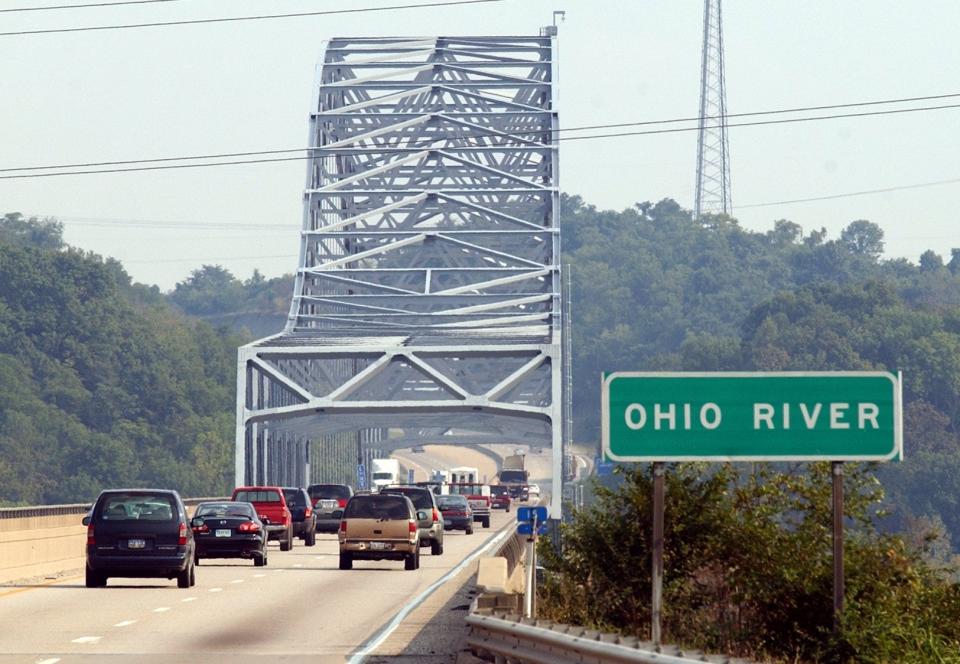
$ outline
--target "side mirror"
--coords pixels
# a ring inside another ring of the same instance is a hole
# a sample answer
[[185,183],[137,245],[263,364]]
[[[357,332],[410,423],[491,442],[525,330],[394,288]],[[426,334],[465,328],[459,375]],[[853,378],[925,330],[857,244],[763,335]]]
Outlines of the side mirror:
[[82,518],[82,525],[85,526],[89,526],[89,525],[91,521],[91,515],[87,515]]
[[331,517],[336,520],[337,519],[342,519],[343,514],[343,510],[336,510],[332,512]]
[[204,519],[201,517],[194,517],[191,521],[191,526],[194,527],[200,527],[204,525]]
[[428,516],[426,512],[422,510],[418,510],[416,514],[418,520],[425,520],[429,517]]

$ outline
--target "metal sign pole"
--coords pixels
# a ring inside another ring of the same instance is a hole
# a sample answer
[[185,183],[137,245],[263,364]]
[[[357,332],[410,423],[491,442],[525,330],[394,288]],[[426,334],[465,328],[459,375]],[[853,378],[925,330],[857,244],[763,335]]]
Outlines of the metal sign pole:
[[845,585],[844,580],[844,498],[843,475],[843,462],[835,461],[832,465],[832,495],[833,529],[833,613],[834,630],[839,629],[844,608]]
[[535,614],[535,604],[534,600],[535,590],[536,541],[539,524],[538,523],[536,512],[534,512],[532,522],[532,534],[527,540],[527,564],[525,572],[524,617],[529,618],[533,618]]
[[653,467],[653,521],[652,566],[651,639],[655,645],[661,644],[661,626],[662,604],[664,528],[664,475],[665,471],[663,462],[654,462]]

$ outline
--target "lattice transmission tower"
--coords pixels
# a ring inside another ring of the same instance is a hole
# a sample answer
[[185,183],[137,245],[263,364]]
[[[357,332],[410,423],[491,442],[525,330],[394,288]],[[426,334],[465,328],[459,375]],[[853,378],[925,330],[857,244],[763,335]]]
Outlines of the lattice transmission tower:
[[[308,468],[330,455],[338,436],[355,436],[361,448],[391,449],[425,443],[459,444],[500,443],[552,448],[554,476],[561,477],[562,337],[557,126],[559,120],[554,96],[556,37],[538,36],[339,38],[327,42],[318,68],[310,119],[308,161],[298,270],[289,320],[283,332],[240,348],[238,372],[236,482],[303,483]],[[561,493],[555,490],[551,510],[559,518]]]
[[702,214],[717,213],[730,214],[732,210],[729,158],[729,148],[726,122],[727,118],[721,0],[704,0],[703,40],[702,53],[696,184],[694,218],[700,220]]

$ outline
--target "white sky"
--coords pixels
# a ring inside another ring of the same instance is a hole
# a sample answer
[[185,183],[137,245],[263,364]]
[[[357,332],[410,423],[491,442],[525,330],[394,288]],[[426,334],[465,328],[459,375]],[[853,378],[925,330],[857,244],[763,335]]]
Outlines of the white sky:
[[[702,0],[508,0],[493,4],[279,20],[25,36],[0,36],[0,168],[302,147],[305,143],[312,81],[321,41],[334,36],[536,34],[555,8],[568,11],[561,29],[560,117],[562,127],[687,117],[698,113]],[[0,210],[61,217],[71,244],[122,260],[136,280],[169,289],[202,263],[220,263],[244,279],[257,267],[270,277],[295,270],[305,165],[295,161],[230,167],[0,181]],[[956,199],[960,183],[874,195],[772,207],[738,206],[959,178],[960,108],[900,115],[730,129],[734,213],[748,229],[767,231],[775,219],[788,218],[809,230],[826,226],[832,239],[852,220],[866,218],[886,231],[887,255],[916,259],[927,248],[944,255],[960,243]],[[960,92],[960,4],[953,0],[810,0],[803,2],[727,0],[724,5],[728,113]],[[561,188],[601,208],[623,209],[639,201],[671,197],[692,208],[695,170],[696,132],[561,143]],[[132,23],[401,4],[420,0],[183,0],[152,5],[0,14],[0,32],[72,26]],[[58,0],[0,0],[0,9],[62,3]],[[202,222],[203,226],[144,225],[141,221]],[[262,225],[253,229],[230,228],[230,222]],[[960,104],[960,97],[922,105]]]

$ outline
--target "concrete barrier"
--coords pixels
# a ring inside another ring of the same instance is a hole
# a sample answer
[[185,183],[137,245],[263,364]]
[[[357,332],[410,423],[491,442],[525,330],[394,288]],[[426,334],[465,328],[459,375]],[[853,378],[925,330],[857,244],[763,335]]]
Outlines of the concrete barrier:
[[[80,521],[90,508],[90,504],[0,508],[0,584],[37,577],[56,576],[75,571],[79,573],[85,565],[85,550],[86,528]],[[190,498],[184,501],[191,515],[193,506],[203,501],[229,500],[229,498]]]

